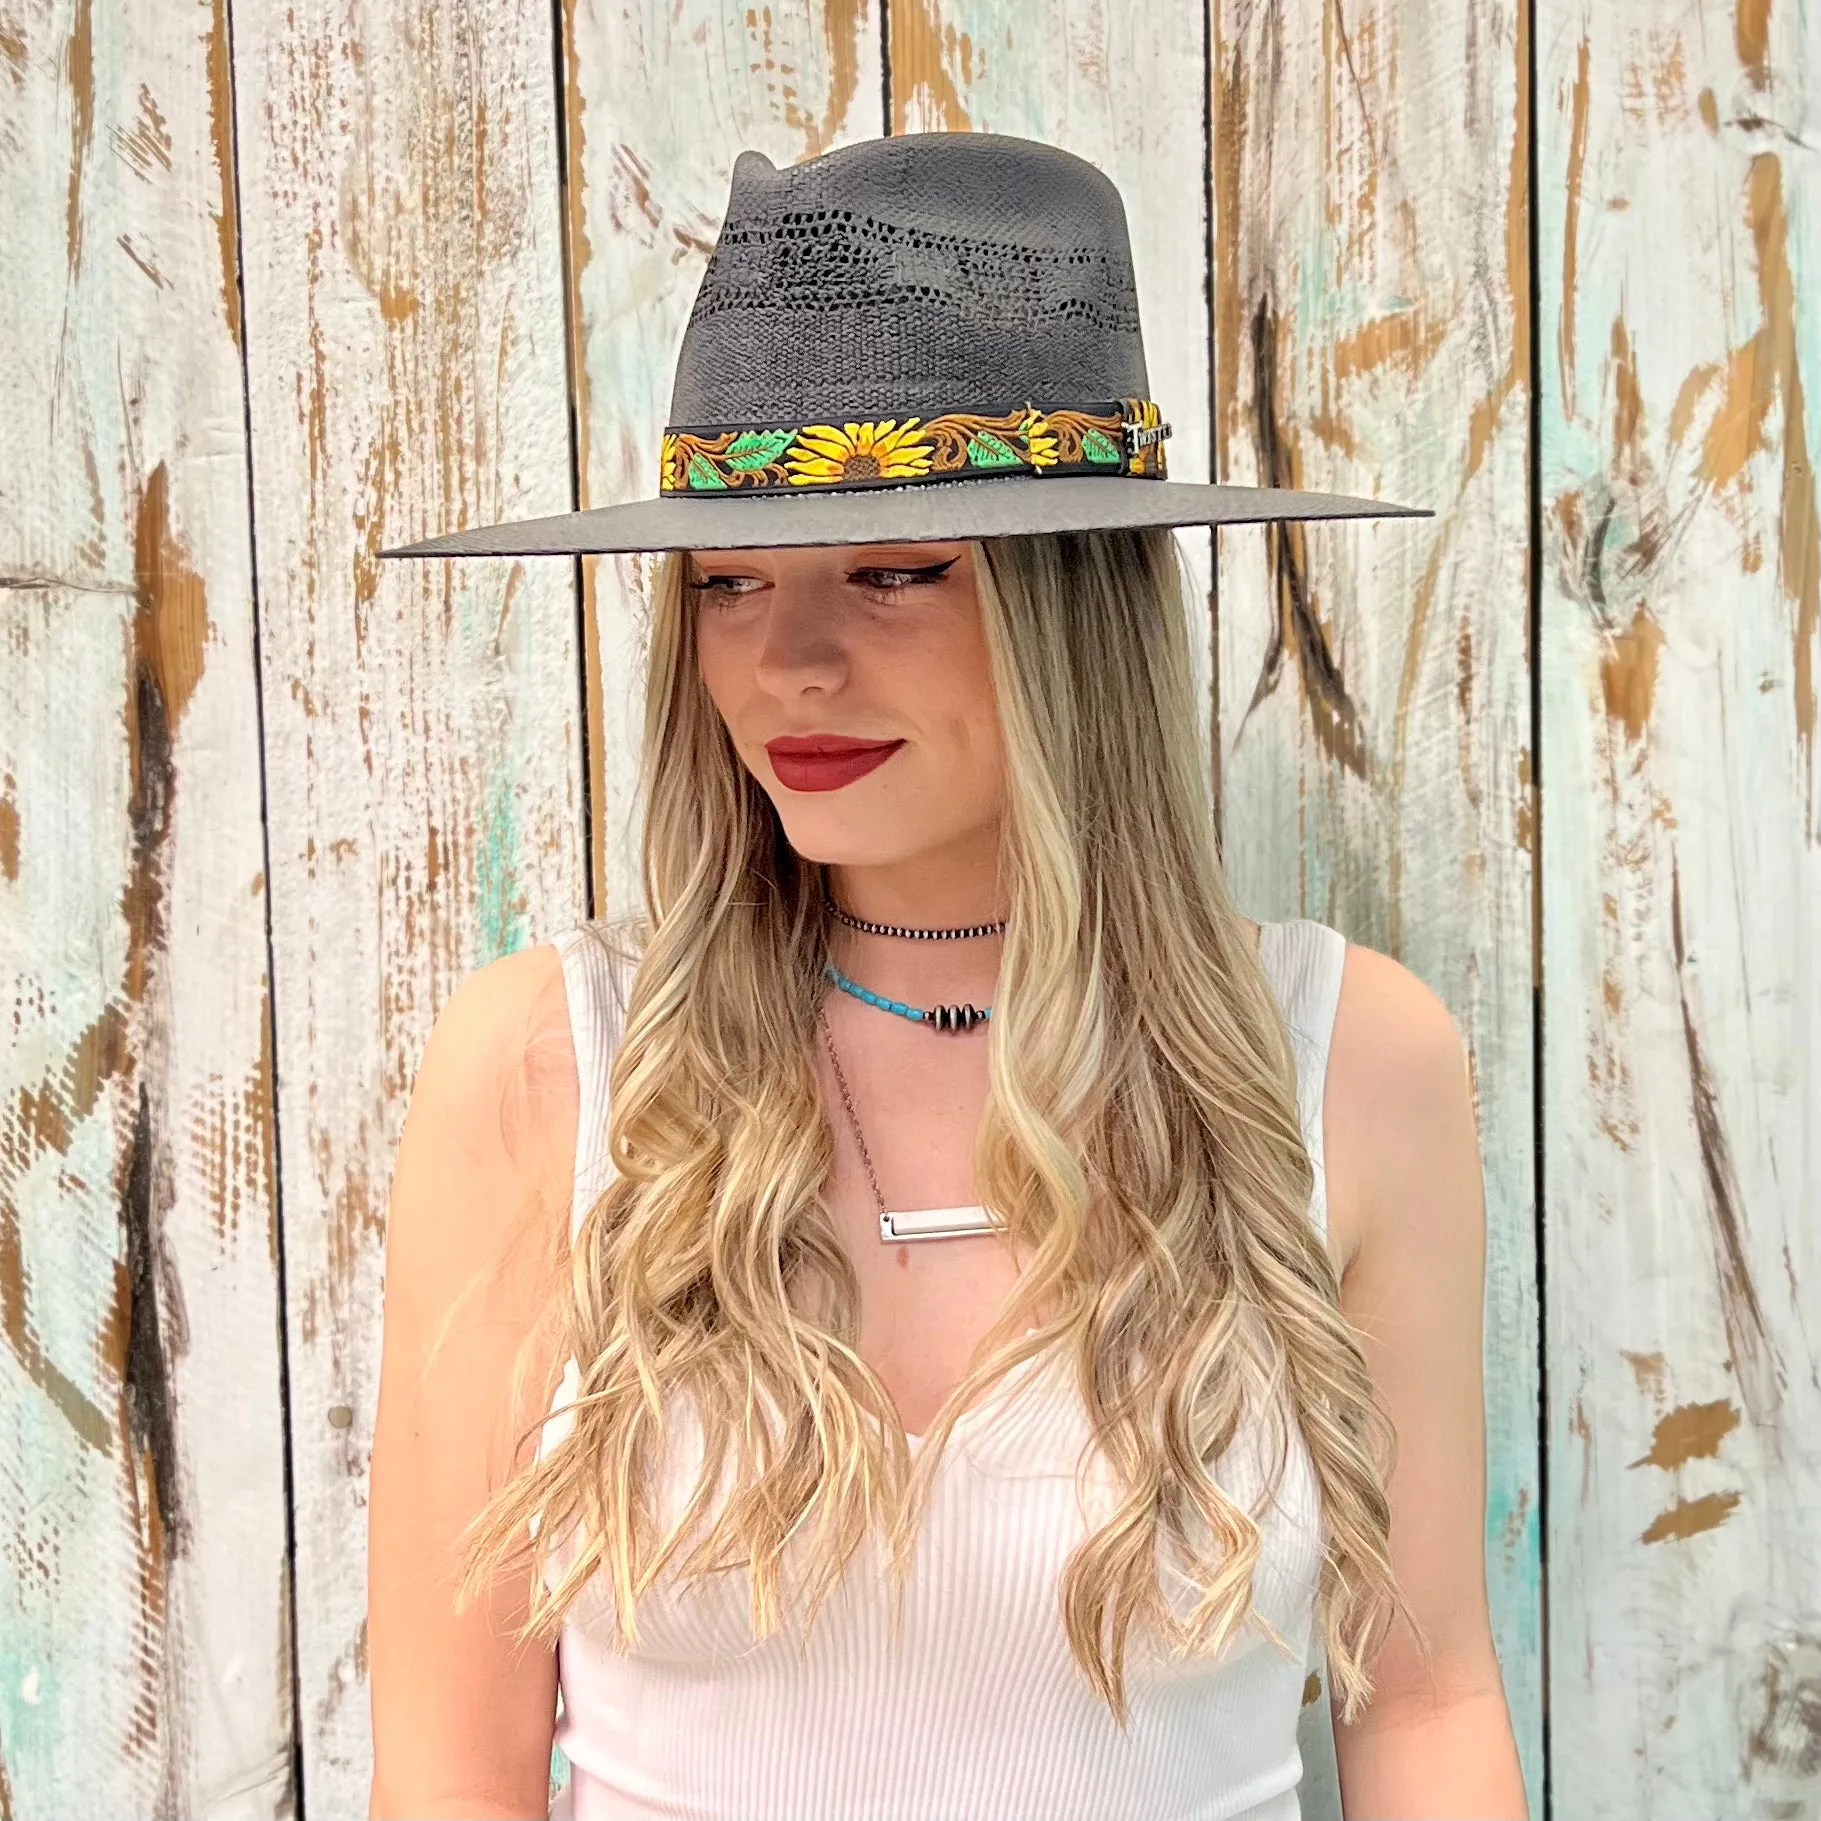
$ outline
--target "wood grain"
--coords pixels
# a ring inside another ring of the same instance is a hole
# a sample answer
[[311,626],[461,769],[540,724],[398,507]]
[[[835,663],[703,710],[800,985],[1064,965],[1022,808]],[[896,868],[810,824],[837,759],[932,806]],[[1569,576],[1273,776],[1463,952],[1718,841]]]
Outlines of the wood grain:
[[[647,0],[609,5],[603,0],[564,0],[569,253],[581,501],[592,507],[656,494],[659,435],[667,419],[677,349],[724,213],[734,159],[748,147],[786,165],[882,130],[880,23],[874,0],[778,0],[762,7],[729,8],[706,0]],[[642,907],[635,797],[649,619],[649,557],[583,560],[595,915],[622,916]]]
[[205,0],[149,0],[130,9],[60,0],[0,8],[0,424],[0,1012],[8,1033],[0,1049],[0,1814],[214,1815],[291,1813],[289,1640],[258,736],[225,18]]
[[[1529,768],[1528,497],[1527,12],[1508,0],[1467,9],[1416,0],[1215,1],[1212,48],[1216,475],[1224,481],[1333,489],[1433,508],[1434,521],[1223,532],[1217,546],[1219,738],[1224,855],[1241,902],[1256,917],[1312,916],[1402,960],[1448,1002],[1469,1049],[1486,1170],[1488,1243],[1485,1343],[1488,1438],[1487,1570],[1495,1630],[1533,1815],[1542,1811],[1532,1016],[1534,799]],[[1332,1791],[1305,1795],[1306,1813],[1338,1812]]]
[[306,1803],[315,1815],[364,1814],[371,1771],[365,1635],[365,1504],[379,1353],[383,1232],[388,1181],[409,1090],[432,1018],[467,971],[578,918],[584,905],[579,674],[572,572],[560,560],[379,562],[379,549],[437,531],[564,510],[573,502],[565,375],[555,49],[549,9],[526,0],[384,0],[356,9],[308,0],[284,10],[250,6],[236,22],[250,400],[263,623],[277,1048],[297,1543],[299,1705]]
[[1821,198],[1812,149],[1821,130],[1821,13],[1745,0],[1729,11],[1637,0],[1599,8],[1549,0],[1538,7],[1543,565],[1545,1080],[1553,1731],[1559,1813],[1793,1815],[1821,1809],[1821,1567],[1812,1514],[1821,1493],[1821,1325],[1817,1321],[1821,1013],[1815,735],[1821,379]]

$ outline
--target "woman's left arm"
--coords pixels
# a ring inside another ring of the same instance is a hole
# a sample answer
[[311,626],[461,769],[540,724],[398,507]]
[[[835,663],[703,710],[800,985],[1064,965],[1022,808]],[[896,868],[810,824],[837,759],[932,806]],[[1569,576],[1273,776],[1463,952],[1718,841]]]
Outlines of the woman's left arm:
[[1330,1196],[1342,1197],[1355,1249],[1342,1278],[1342,1307],[1357,1329],[1377,1388],[1397,1433],[1397,1456],[1389,1488],[1391,1557],[1401,1589],[1432,1643],[1433,1683],[1407,1627],[1400,1620],[1368,1665],[1375,1695],[1351,1726],[1333,1725],[1343,1807],[1348,1821],[1527,1820],[1526,1796],[1491,1630],[1485,1579],[1486,1464],[1482,1361],[1486,1212],[1471,1089],[1462,1042],[1444,1005],[1421,981],[1387,956],[1354,946],[1347,953],[1324,1098],[1324,1145]]

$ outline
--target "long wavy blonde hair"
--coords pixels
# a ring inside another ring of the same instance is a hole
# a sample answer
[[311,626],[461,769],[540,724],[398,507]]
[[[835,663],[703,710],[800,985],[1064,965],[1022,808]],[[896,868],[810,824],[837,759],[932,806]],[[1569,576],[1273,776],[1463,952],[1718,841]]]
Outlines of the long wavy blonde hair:
[[[1072,1347],[1078,1386],[1124,1502],[1070,1557],[1057,1592],[1072,1655],[1123,1727],[1128,1633],[1136,1619],[1182,1654],[1215,1655],[1250,1618],[1288,1650],[1251,1601],[1264,1506],[1283,1476],[1282,1416],[1299,1426],[1319,1487],[1327,1543],[1318,1596],[1332,1682],[1349,1720],[1373,1689],[1365,1664],[1398,1613],[1426,1643],[1390,1570],[1386,1490],[1396,1444],[1309,1213],[1313,1175],[1298,1125],[1293,1062],[1280,1010],[1224,885],[1194,715],[1182,569],[1167,530],[1009,538],[975,545],[978,590],[1007,763],[1002,835],[1010,905],[989,1037],[990,1089],[973,1156],[976,1190],[1031,1262],[914,1463],[888,1392],[857,1352],[859,1283],[822,1199],[835,1153],[811,1067],[829,930],[823,869],[791,850],[770,800],[739,759],[699,675],[684,555],[663,558],[656,575],[643,746],[645,916],[612,926],[635,970],[610,1071],[612,1180],[583,1220],[551,1304],[550,1324],[579,1373],[569,1433],[537,1460],[538,1422],[519,1437],[527,1458],[469,1528],[458,1605],[508,1562],[536,1563],[524,1637],[550,1641],[591,1576],[603,1574],[621,1640],[637,1645],[636,1606],[726,1485],[727,1496],[678,1578],[746,1569],[755,1638],[778,1628],[786,1545],[812,1529],[809,1623],[871,1526],[885,1524],[899,1596],[933,1474],[956,1418],[1009,1371],[1053,1343]],[[648,1501],[666,1446],[665,1398],[693,1397],[706,1452],[683,1518],[658,1537]],[[1277,1416],[1280,1446],[1263,1499],[1242,1509],[1210,1472],[1251,1412]],[[1185,1623],[1160,1592],[1157,1551],[1169,1538],[1203,1595]],[[580,1541],[554,1587],[541,1572],[561,1534]]]

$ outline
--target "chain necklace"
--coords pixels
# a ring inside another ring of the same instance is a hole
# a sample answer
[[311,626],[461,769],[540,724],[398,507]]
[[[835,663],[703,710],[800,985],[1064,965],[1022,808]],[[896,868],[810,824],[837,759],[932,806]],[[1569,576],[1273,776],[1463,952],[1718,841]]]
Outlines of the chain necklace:
[[[818,1004],[817,1016],[849,1121],[878,1209],[882,1243],[981,1235],[1003,1230],[982,1206],[896,1211],[887,1209],[826,1019]],[[975,1008],[970,1004],[922,1009],[878,996],[857,985],[828,963],[824,974],[842,990],[863,1001],[942,1030],[959,1031],[990,1019],[991,1008]],[[829,900],[829,908],[839,921],[867,933],[922,940],[970,938],[1002,933],[1007,920],[959,928],[934,929],[874,923],[853,917]]]

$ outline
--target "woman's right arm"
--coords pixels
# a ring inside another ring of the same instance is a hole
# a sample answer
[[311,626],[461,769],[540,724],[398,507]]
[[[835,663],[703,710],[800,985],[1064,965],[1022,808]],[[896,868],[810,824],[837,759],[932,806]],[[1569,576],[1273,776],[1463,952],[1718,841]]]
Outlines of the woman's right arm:
[[368,1648],[374,1755],[370,1817],[545,1817],[557,1686],[554,1648],[515,1645],[511,1633],[528,1612],[529,1575],[520,1570],[457,1615],[453,1603],[460,1533],[513,1470],[513,1434],[545,1409],[559,1377],[553,1341],[532,1342],[521,1401],[511,1401],[514,1370],[567,1251],[578,1094],[560,961],[554,948],[538,947],[496,960],[466,977],[436,1019],[413,1086],[396,1160],[389,1205],[381,1372],[370,1479]]

